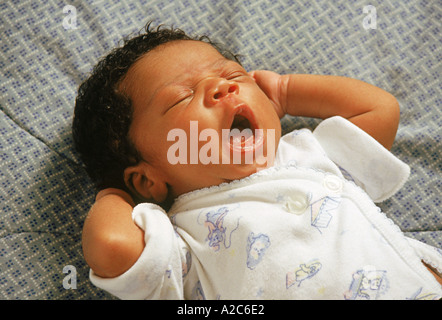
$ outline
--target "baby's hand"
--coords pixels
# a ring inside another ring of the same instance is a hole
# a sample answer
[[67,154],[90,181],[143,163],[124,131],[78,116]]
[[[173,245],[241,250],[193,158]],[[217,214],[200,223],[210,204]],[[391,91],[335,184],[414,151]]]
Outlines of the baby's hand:
[[263,70],[256,70],[248,73],[255,81],[260,88],[267,96],[271,100],[278,115],[281,119],[286,113],[282,94],[281,81],[282,76],[277,73],[271,71]]

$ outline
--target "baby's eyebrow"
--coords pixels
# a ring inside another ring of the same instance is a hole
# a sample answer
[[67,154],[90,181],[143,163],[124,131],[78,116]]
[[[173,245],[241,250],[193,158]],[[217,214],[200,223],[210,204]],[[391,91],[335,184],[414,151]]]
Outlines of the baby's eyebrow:
[[219,69],[219,70],[223,68],[224,66],[230,62],[234,62],[233,61],[228,59],[224,57],[221,58],[213,65],[214,69]]

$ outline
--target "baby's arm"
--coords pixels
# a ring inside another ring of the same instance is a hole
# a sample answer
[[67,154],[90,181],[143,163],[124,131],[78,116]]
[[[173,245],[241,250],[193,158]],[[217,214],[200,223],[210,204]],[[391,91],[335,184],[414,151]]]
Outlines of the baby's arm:
[[82,239],[83,251],[86,262],[97,275],[104,278],[110,278],[115,277],[123,273],[131,267],[137,260],[141,254],[144,248],[144,233],[134,222],[132,218],[132,213],[134,204],[131,197],[124,191],[117,189],[109,188],[99,192],[96,197],[96,201],[92,207],[84,223]]
[[274,103],[278,114],[281,117],[287,114],[295,116],[301,116],[325,119],[337,115],[344,117],[365,131],[381,143],[385,148],[390,149],[395,138],[399,122],[399,106],[397,100],[389,93],[377,87],[358,80],[339,76],[296,74],[282,75],[269,71],[255,71],[250,73],[260,87]]

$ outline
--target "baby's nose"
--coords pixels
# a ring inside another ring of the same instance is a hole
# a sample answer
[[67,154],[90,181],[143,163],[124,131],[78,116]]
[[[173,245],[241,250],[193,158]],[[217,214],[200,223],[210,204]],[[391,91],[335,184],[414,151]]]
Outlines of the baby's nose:
[[222,80],[219,81],[213,84],[213,85],[207,92],[206,97],[206,101],[209,105],[213,105],[217,104],[220,100],[226,97],[231,94],[238,94],[239,90],[239,86],[235,82],[222,79]]

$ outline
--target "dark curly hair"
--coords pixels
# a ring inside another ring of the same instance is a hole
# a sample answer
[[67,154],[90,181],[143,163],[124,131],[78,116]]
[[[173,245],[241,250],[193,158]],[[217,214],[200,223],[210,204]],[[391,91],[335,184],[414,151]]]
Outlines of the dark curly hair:
[[129,192],[124,181],[124,171],[127,167],[137,164],[142,158],[129,138],[128,133],[132,121],[133,109],[131,101],[125,93],[118,90],[118,86],[123,79],[132,65],[141,57],[158,46],[165,43],[178,40],[196,40],[206,42],[218,50],[225,58],[239,62],[238,57],[210,40],[207,36],[191,37],[181,30],[173,27],[168,28],[161,25],[154,29],[150,28],[151,22],[144,27],[144,33],[140,33],[132,39],[125,39],[122,46],[114,49],[95,66],[89,78],[80,85],[76,102],[72,127],[74,146],[78,152],[88,174],[98,190],[110,187],[119,188]]

